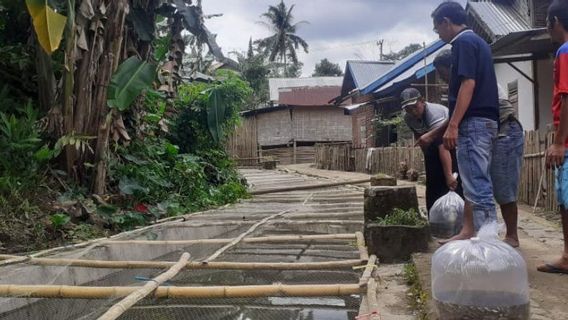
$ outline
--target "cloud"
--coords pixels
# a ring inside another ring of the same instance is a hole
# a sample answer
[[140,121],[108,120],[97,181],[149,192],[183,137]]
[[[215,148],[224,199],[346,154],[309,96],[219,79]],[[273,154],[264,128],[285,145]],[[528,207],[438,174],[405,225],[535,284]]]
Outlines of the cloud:
[[[299,52],[299,58],[304,63],[303,76],[309,76],[313,71],[316,63],[325,58],[340,64],[343,68],[347,59],[358,59],[377,60],[379,55],[378,39],[384,39],[384,52],[397,51],[411,43],[429,43],[438,37],[433,33],[430,13],[442,0],[345,0],[298,0],[285,2],[289,6],[295,3],[294,14],[296,21],[306,20],[310,23],[299,25],[297,34],[306,40],[310,46],[310,53]],[[206,20],[207,27],[218,35],[217,40],[224,52],[239,51],[246,51],[249,39],[259,39],[270,35],[270,31],[257,22],[262,20],[259,16],[266,11],[269,5],[277,4],[279,0],[206,0],[202,2],[205,14],[224,13],[223,17]],[[463,5],[466,0],[460,0]]]

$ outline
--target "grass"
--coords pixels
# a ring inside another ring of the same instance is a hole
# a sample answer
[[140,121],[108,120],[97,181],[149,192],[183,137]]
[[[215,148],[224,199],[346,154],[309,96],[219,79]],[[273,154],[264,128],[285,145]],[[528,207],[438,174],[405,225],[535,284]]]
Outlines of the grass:
[[417,319],[422,320],[428,320],[427,309],[426,304],[429,298],[428,293],[424,291],[419,280],[418,272],[416,266],[412,263],[404,265],[403,274],[406,283],[409,287],[408,297],[410,305],[417,314]]

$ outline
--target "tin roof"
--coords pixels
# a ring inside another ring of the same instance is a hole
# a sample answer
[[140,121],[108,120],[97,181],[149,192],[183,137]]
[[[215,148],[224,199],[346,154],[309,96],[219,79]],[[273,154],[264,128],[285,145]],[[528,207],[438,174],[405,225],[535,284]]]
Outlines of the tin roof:
[[[384,89],[386,85],[392,85],[396,79],[398,79],[402,76],[410,76],[415,74],[420,68],[425,67],[424,61],[427,60],[432,60],[436,53],[446,46],[447,46],[443,41],[438,40],[428,45],[425,49],[416,52],[410,55],[396,64],[387,72],[373,81],[365,87],[361,89],[361,94],[371,94],[369,93],[380,91]],[[427,64],[432,62],[430,61]]]
[[342,86],[343,77],[307,77],[305,78],[269,78],[269,84],[270,100],[276,103],[279,103],[279,90],[282,88],[307,87]]
[[352,60],[347,60],[345,75],[343,82],[341,94],[344,95],[348,94],[352,89],[362,89],[371,82],[388,71],[394,64],[394,62],[386,61],[374,61]]
[[509,4],[493,2],[469,2],[468,5],[467,10],[475,16],[477,22],[481,24],[487,33],[492,37],[491,41],[495,41],[499,38],[512,33],[529,30],[532,28],[526,20],[518,13],[514,7]]
[[329,101],[340,94],[341,88],[340,86],[320,86],[316,87],[304,87],[282,88],[279,91],[279,105],[308,106],[323,106],[330,105]]

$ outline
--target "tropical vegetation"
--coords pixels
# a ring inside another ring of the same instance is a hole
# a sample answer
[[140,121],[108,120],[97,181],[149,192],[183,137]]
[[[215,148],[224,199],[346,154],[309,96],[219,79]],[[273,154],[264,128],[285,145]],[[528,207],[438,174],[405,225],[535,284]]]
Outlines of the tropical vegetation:
[[200,1],[182,0],[30,0],[22,1],[0,0],[0,163],[0,251],[19,251],[42,248],[58,242],[76,241],[134,228],[160,219],[235,201],[246,196],[245,182],[241,179],[223,147],[224,140],[239,120],[238,114],[251,100],[253,90],[248,82],[234,72],[226,70],[212,71],[208,77],[197,77],[207,56],[233,70],[239,70],[239,63],[225,57],[205,23],[210,16],[204,16]]

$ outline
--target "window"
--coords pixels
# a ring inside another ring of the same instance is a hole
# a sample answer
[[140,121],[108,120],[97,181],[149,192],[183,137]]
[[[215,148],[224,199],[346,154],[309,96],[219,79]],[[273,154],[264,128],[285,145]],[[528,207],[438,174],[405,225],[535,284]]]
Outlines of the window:
[[513,106],[515,110],[516,114],[519,114],[518,105],[519,105],[518,100],[518,80],[514,80],[516,81],[510,82],[507,84],[508,94],[508,98],[510,102]]

